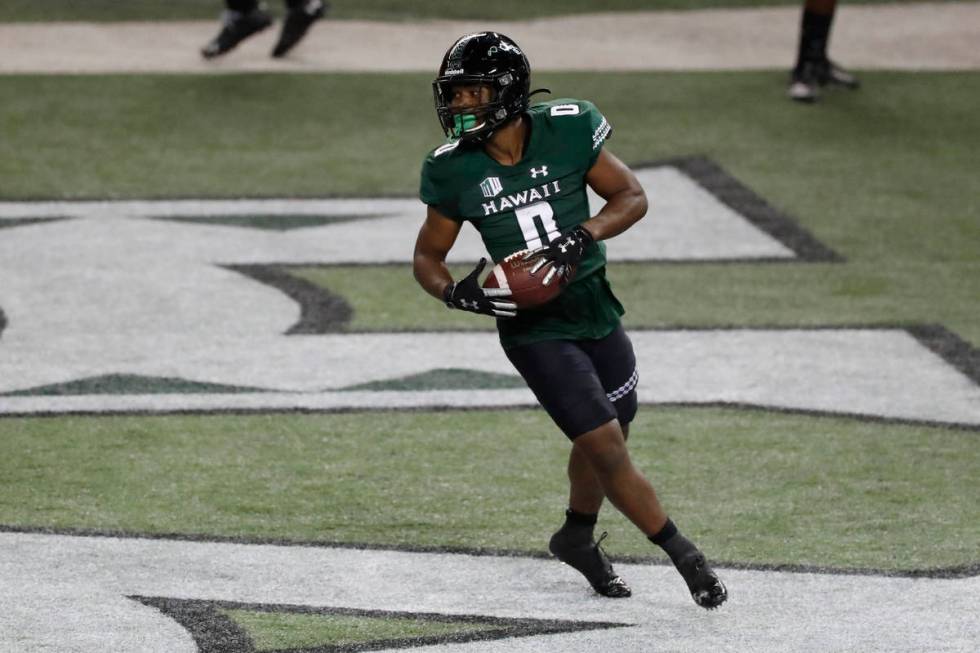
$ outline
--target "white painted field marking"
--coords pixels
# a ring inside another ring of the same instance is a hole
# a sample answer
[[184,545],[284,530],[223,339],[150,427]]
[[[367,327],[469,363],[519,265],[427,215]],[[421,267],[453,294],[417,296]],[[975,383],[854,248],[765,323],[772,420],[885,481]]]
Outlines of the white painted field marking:
[[[0,241],[0,305],[9,323],[0,338],[0,394],[99,376],[127,374],[262,388],[269,392],[230,394],[113,395],[0,397],[0,414],[37,412],[447,406],[535,405],[527,390],[420,392],[337,392],[350,385],[401,378],[443,367],[514,374],[491,334],[453,333],[428,334],[282,335],[299,319],[299,306],[282,292],[226,269],[221,264],[407,261],[422,207],[415,200],[248,201],[59,203],[1,203],[0,219],[67,216],[75,218],[4,229]],[[738,402],[768,406],[947,422],[980,424],[980,388],[900,330],[832,330],[633,332],[641,372],[640,397],[647,402]],[[785,257],[793,254],[671,167],[642,171],[655,203],[648,231],[636,230],[610,244],[611,258]],[[381,213],[392,216],[286,232],[146,219],[153,216],[231,215],[371,215]],[[472,239],[458,248],[460,260],[481,256],[483,247]]]
[[416,612],[632,623],[628,628],[442,646],[426,649],[464,653],[531,651],[749,651],[975,651],[980,637],[975,611],[980,601],[980,578],[948,580],[721,570],[732,595],[724,609],[709,613],[694,606],[676,572],[668,566],[619,564],[616,569],[633,585],[634,597],[616,602],[593,595],[575,572],[551,560],[403,552],[0,533],[0,569],[5,584],[0,596],[0,651],[156,651],[174,653],[196,650],[189,636],[169,617],[124,597],[132,595]]
[[[425,214],[424,205],[417,199],[205,200],[94,202],[0,202],[0,227],[4,218],[75,216],[75,221],[7,230],[0,239],[0,266],[44,275],[44,269],[113,261],[124,267],[135,261],[208,265],[219,263],[410,263],[417,232]],[[674,167],[660,166],[636,170],[650,200],[650,212],[608,251],[609,260],[708,260],[713,259],[794,258],[793,252],[715,198],[701,186]],[[356,221],[279,233],[229,226],[147,221],[148,216],[218,216],[251,215],[386,216],[360,222]],[[450,254],[451,261],[475,261],[487,253],[475,230],[467,225]],[[598,211],[605,202],[590,193],[591,210]],[[122,267],[119,272],[135,272]]]
[[[0,413],[102,411],[400,407],[537,405],[527,389],[420,391],[337,391],[352,385],[399,378],[436,369],[463,367],[484,372],[516,374],[491,333],[431,333],[427,334],[364,334],[313,336],[220,337],[194,341],[171,334],[155,334],[150,337],[80,337],[17,343],[0,351],[0,393],[112,372],[181,378],[210,383],[268,388],[270,392],[229,394],[30,396],[0,398]],[[631,331],[640,371],[639,397],[644,402],[725,402],[941,422],[980,424],[980,388],[901,330],[838,330],[784,331]]]

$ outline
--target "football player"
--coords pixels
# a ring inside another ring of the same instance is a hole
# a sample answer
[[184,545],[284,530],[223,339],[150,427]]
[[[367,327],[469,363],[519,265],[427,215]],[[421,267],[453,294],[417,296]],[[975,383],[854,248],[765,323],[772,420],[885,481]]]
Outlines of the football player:
[[[652,486],[632,463],[625,444],[637,407],[637,369],[632,345],[619,321],[624,311],[605,276],[605,240],[622,233],[647,213],[646,194],[629,168],[602,146],[613,129],[592,102],[566,98],[530,106],[530,68],[522,49],[509,37],[490,31],[464,35],[446,51],[433,87],[437,116],[450,141],[430,152],[422,167],[420,195],[428,210],[414,252],[414,274],[421,287],[451,308],[495,316],[501,343],[507,355],[556,424],[572,442],[567,471],[571,489],[564,523],[552,537],[548,548],[559,559],[581,572],[597,592],[608,597],[630,597],[630,587],[615,571],[593,535],[598,513],[606,497],[673,560],[697,605],[714,609],[727,599],[727,590],[698,548],[680,533],[662,507]],[[519,311],[504,289],[483,289],[478,281],[485,259],[463,279],[455,282],[444,263],[465,221],[477,228],[494,262],[523,249],[543,279],[565,285],[556,299],[538,309]],[[588,186],[607,201],[601,211],[591,217],[587,197]]]

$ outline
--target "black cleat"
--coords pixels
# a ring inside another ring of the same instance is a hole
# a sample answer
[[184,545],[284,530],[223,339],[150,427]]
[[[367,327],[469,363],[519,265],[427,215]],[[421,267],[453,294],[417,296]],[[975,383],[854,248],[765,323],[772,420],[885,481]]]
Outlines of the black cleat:
[[860,87],[860,83],[856,76],[842,68],[827,58],[822,60],[805,62],[797,69],[793,70],[787,93],[792,100],[807,103],[815,102],[819,97],[821,87],[830,86],[838,86],[853,90]]
[[696,551],[679,559],[675,565],[687,584],[692,597],[696,604],[707,609],[715,609],[727,600],[728,596],[725,585],[711,568],[702,553]]
[[787,91],[788,97],[796,102],[811,103],[815,102],[819,96],[819,88],[820,84],[815,63],[806,62],[800,68],[792,70],[790,82]]
[[549,543],[549,551],[561,561],[582,573],[596,592],[610,598],[626,598],[631,596],[631,589],[621,577],[616,575],[608,558],[599,546],[608,533],[603,533],[597,542],[593,541],[583,545],[574,545],[568,541],[563,530],[559,530],[552,537]]
[[305,35],[313,23],[323,17],[329,8],[329,4],[323,0],[308,0],[302,6],[288,10],[279,39],[272,52],[273,57],[282,57],[296,45]]
[[850,89],[856,89],[860,87],[860,83],[856,76],[842,68],[829,59],[825,59],[815,64],[815,73],[818,83],[823,86],[830,85],[841,86]]
[[224,12],[222,17],[223,25],[219,34],[202,49],[201,53],[204,58],[209,59],[219,56],[233,49],[242,41],[250,36],[267,28],[272,22],[272,18],[260,6],[250,12],[244,13],[228,10]]

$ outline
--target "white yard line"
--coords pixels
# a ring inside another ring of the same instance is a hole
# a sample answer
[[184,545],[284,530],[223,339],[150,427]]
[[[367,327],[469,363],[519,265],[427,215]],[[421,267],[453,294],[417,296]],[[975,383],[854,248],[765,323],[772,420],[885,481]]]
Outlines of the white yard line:
[[633,586],[634,596],[627,600],[607,600],[592,593],[577,573],[552,560],[429,553],[7,533],[0,533],[0,565],[5,587],[0,596],[0,650],[117,651],[194,651],[188,633],[160,612],[128,598],[134,595],[185,599],[393,611],[622,623],[629,627],[434,647],[430,650],[466,653],[616,651],[976,651],[980,636],[975,610],[980,600],[980,577],[957,579],[916,579],[879,576],[720,570],[730,590],[730,602],[709,614],[694,605],[675,570],[665,565],[618,564],[616,569]]
[[[0,25],[0,73],[92,73],[292,71],[433,71],[446,48],[458,34],[485,29],[501,30],[522,44],[536,70],[702,70],[789,68],[795,53],[800,11],[798,7],[590,14],[531,21],[429,21],[417,22],[325,21],[315,26],[305,41],[285,60],[272,60],[268,55],[279,31],[277,25],[247,41],[235,51],[216,61],[204,62],[197,51],[215,33],[216,21],[133,23],[24,23]],[[841,6],[835,19],[831,55],[851,67],[908,70],[980,70],[980,2],[940,3]]]

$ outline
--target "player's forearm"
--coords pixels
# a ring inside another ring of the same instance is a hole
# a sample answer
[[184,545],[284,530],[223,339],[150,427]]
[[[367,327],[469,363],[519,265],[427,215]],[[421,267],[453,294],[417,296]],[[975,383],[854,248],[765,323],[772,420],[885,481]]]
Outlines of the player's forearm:
[[608,198],[607,203],[602,210],[582,225],[586,228],[596,241],[609,239],[625,231],[638,221],[646,214],[648,207],[647,198],[642,188],[629,188],[616,193]]
[[442,300],[445,289],[453,280],[445,261],[416,253],[413,262],[413,272],[416,280],[427,293],[438,299]]

